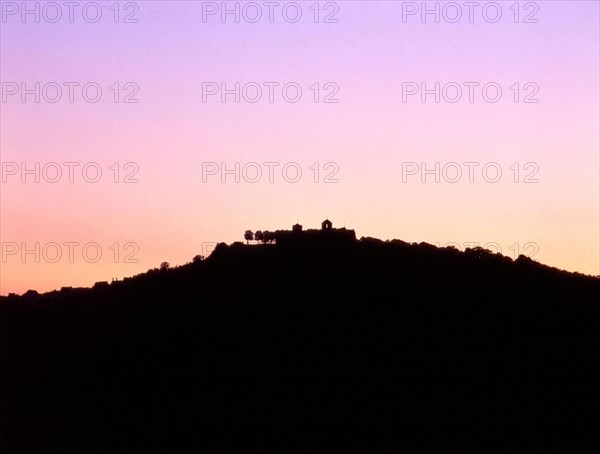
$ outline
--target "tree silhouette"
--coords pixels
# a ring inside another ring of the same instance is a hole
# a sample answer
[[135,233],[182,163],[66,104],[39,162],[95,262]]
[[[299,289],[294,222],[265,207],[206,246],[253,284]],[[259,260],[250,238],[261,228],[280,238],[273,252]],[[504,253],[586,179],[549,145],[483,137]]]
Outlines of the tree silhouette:
[[257,241],[263,241],[263,232],[259,230],[257,230],[254,235],[254,239]]
[[262,234],[262,239],[263,243],[270,243],[274,241],[275,239],[275,235],[273,232],[267,231],[263,231]]
[[244,235],[244,239],[248,242],[254,239],[254,235],[252,231],[250,230],[246,230]]
[[161,263],[160,268],[161,271],[166,271],[170,269],[170,265],[168,261],[167,263],[166,261]]

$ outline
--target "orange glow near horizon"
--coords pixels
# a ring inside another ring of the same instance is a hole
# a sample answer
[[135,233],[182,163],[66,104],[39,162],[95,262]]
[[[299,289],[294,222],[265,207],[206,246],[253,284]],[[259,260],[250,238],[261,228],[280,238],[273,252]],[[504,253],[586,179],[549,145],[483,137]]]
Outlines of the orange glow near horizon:
[[[2,244],[0,294],[55,290],[63,286],[87,286],[139,274],[166,261],[173,266],[188,263],[211,243],[242,241],[244,230],[289,229],[297,220],[307,228],[318,228],[325,217],[364,236],[427,243],[489,246],[510,257],[523,254],[549,266],[600,276],[599,43],[598,2],[542,2],[536,24],[515,23],[507,7],[501,22],[422,23],[418,18],[403,22],[400,2],[342,2],[335,23],[314,23],[307,8],[301,22],[202,22],[202,2],[156,2],[141,3],[136,24],[100,22],[24,23],[10,15],[0,26],[2,99],[0,116],[2,176],[0,196],[0,232]],[[405,103],[402,82],[422,84],[479,83],[474,103],[465,98],[455,103],[411,96]],[[203,102],[203,81],[227,85],[278,82],[272,104],[266,89],[259,103],[210,96]],[[69,103],[66,88],[61,102],[34,101],[35,95],[8,95],[15,86],[36,84],[78,82],[75,101]],[[504,90],[496,103],[484,101],[480,87],[492,81]],[[302,88],[302,98],[296,103],[283,100],[282,87],[291,81]],[[92,82],[103,88],[97,103],[83,101],[81,87]],[[207,174],[208,163],[224,164],[230,172],[239,163],[239,183],[233,173]],[[528,94],[540,102],[522,103]],[[471,180],[467,163],[476,163]],[[271,182],[267,163],[275,163]],[[123,103],[127,96],[140,102]],[[303,172],[295,183],[297,167]]]

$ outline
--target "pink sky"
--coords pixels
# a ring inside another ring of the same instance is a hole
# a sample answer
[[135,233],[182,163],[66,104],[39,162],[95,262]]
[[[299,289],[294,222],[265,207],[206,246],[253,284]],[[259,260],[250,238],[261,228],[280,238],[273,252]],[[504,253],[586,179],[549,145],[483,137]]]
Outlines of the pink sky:
[[[59,103],[35,102],[31,94],[23,104],[18,93],[1,102],[1,160],[6,171],[14,161],[33,169],[36,164],[76,162],[75,183],[69,183],[66,166],[57,184],[4,173],[0,194],[1,238],[5,254],[17,243],[19,251],[0,262],[0,293],[53,290],[62,286],[81,286],[137,274],[167,261],[173,265],[186,263],[202,251],[203,243],[242,241],[244,230],[289,228],[297,220],[307,227],[316,227],[326,217],[357,231],[357,235],[416,242],[497,243],[506,256],[536,244],[535,260],[567,270],[599,275],[599,3],[594,1],[538,2],[537,23],[523,23],[526,2],[522,2],[518,24],[508,2],[501,2],[503,17],[495,24],[476,13],[473,22],[421,21],[417,15],[402,21],[402,2],[338,2],[337,23],[321,23],[329,7],[314,24],[311,2],[299,2],[304,16],[298,23],[289,23],[278,13],[272,22],[222,21],[215,15],[202,22],[203,2],[138,2],[137,23],[122,23],[125,9],[115,24],[109,2],[103,3],[103,17],[96,23],[88,23],[77,11],[71,24],[66,17],[56,23],[8,14],[0,24],[0,76],[6,96],[8,84],[97,83],[104,89],[99,103],[84,102],[78,89],[74,103],[69,103],[66,89]],[[402,82],[434,83],[495,82],[504,90],[498,103],[485,102],[479,89],[472,104],[465,93],[458,103],[421,101],[418,95],[403,103]],[[275,101],[270,103],[266,92],[258,103],[221,101],[218,95],[202,101],[202,82],[236,84],[279,82]],[[431,169],[440,164],[478,162],[474,183],[464,174],[458,183],[421,181],[420,174],[403,179],[403,162],[425,163]],[[201,180],[204,162],[227,163],[229,168],[257,161],[265,172],[258,183],[221,181],[218,175]],[[19,253],[23,242],[28,249],[53,243],[61,244],[63,258],[55,262]],[[79,245],[70,264],[66,242],[98,243],[103,256],[96,264],[84,259]],[[137,103],[114,103],[112,85],[119,81],[123,97],[126,82],[138,85]],[[527,82],[538,86],[537,103],[514,103],[512,85],[517,81],[524,97]],[[314,82],[320,83],[321,100],[326,82],[337,85],[336,103],[313,102]],[[285,102],[279,88],[292,81],[304,89],[298,103]],[[97,163],[104,173],[98,183],[85,182],[80,171],[86,163]],[[285,182],[280,168],[294,161],[304,170],[298,183]],[[486,163],[496,163],[504,172],[497,183],[486,182],[480,171]],[[337,183],[323,183],[328,161],[337,164]],[[126,242],[137,244],[136,263],[124,263]],[[138,184],[121,182],[136,167],[122,168],[128,162],[136,163]],[[263,162],[278,162],[274,182],[270,183]],[[110,166],[117,161],[121,168],[117,184]],[[310,167],[317,161],[321,168],[318,184]],[[538,183],[522,182],[534,167]],[[514,183],[513,163],[520,163],[519,183]],[[114,243],[121,252],[115,264]]]

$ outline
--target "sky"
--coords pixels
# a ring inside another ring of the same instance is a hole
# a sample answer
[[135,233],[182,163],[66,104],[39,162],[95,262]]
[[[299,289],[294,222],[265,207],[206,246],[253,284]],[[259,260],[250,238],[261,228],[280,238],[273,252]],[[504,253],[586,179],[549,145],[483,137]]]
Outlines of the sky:
[[65,286],[87,286],[139,274],[166,261],[175,267],[210,252],[216,242],[243,241],[243,231],[287,229],[298,221],[306,228],[318,228],[325,217],[361,236],[464,247],[479,245],[514,258],[521,253],[547,265],[593,275],[600,275],[599,124],[599,1],[479,2],[471,7],[463,2],[340,1],[336,2],[209,2],[172,0],[127,2],[1,2],[0,39],[0,140],[2,171],[0,198],[0,294],[55,290]]

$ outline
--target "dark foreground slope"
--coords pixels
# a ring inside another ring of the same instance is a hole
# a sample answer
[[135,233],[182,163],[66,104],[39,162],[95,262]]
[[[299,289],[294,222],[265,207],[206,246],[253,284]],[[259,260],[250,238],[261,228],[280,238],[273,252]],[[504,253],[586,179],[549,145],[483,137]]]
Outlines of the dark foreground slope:
[[210,440],[225,444],[235,440],[237,431],[250,427],[257,434],[272,432],[264,441],[281,443],[284,453],[298,447],[297,440],[316,443],[315,430],[378,433],[369,445],[369,451],[392,435],[411,433],[417,428],[428,428],[428,440],[448,447],[449,440],[438,435],[439,428],[448,428],[468,441],[485,432],[479,453],[512,441],[513,430],[518,426],[533,446],[554,441],[575,442],[563,432],[567,425],[581,427],[577,442],[584,440],[584,425],[597,420],[598,384],[595,366],[600,324],[600,280],[551,269],[522,258],[516,261],[476,250],[465,253],[430,246],[362,240],[358,242],[317,247],[220,245],[209,259],[175,269],[153,272],[103,288],[0,300],[0,372],[3,378],[3,441],[5,446],[50,446],[72,448],[157,446],[202,446]]

